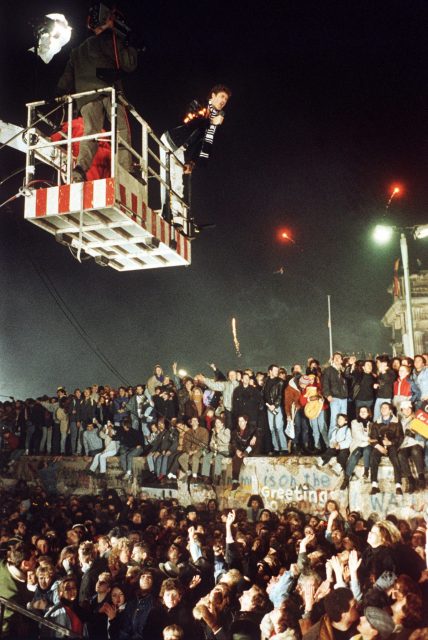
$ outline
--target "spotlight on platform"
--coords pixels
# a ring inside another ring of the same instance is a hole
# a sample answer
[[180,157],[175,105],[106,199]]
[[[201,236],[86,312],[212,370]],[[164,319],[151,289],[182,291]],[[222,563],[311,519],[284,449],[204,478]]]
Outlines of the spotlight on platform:
[[33,25],[37,45],[29,50],[37,54],[47,65],[51,61],[54,56],[69,42],[72,29],[69,25],[67,20],[63,14],[56,13],[52,13],[46,15],[40,20]]

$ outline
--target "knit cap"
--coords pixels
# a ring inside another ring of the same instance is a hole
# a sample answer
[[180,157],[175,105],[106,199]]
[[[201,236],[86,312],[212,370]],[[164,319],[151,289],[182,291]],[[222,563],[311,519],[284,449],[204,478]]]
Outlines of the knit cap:
[[365,608],[364,615],[371,626],[378,631],[381,640],[387,640],[392,634],[394,630],[395,626],[394,622],[391,616],[385,611],[377,607],[372,607],[370,606]]

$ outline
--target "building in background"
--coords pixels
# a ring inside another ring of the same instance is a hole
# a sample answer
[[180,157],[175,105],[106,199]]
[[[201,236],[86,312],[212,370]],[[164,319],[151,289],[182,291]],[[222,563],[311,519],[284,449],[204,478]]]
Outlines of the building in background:
[[[410,275],[412,307],[412,314],[414,329],[414,339],[415,353],[420,354],[428,352],[428,270],[422,270],[417,273]],[[404,295],[404,288],[403,277],[398,277],[398,264],[394,276],[394,285],[387,290],[393,295],[393,303],[382,318],[382,322],[385,327],[390,327],[392,331],[391,342],[393,355],[400,355],[408,353],[408,339],[406,325],[406,303]]]

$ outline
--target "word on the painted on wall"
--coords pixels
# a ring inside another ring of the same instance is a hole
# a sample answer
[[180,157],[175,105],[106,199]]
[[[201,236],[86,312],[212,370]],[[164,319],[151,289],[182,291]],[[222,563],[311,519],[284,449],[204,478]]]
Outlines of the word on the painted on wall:
[[260,488],[260,494],[265,500],[265,506],[274,512],[289,502],[298,503],[304,502],[307,503],[323,505],[329,500],[329,493],[326,489],[322,490],[311,489],[306,485],[305,484],[292,488],[271,488],[265,485]]

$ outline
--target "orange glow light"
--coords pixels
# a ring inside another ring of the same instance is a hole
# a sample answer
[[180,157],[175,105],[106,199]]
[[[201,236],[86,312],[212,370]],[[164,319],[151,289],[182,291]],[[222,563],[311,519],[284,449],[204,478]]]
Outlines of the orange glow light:
[[390,187],[389,191],[390,195],[386,207],[389,208],[393,200],[397,197],[401,197],[404,193],[404,189],[402,185],[400,184],[392,184]]
[[280,242],[287,243],[291,242],[291,243],[295,244],[295,240],[293,239],[292,235],[287,229],[283,228],[282,228],[278,230],[277,234],[277,238]]
[[391,185],[389,190],[390,196],[394,198],[395,197],[403,195],[404,191],[404,189],[403,185],[398,183],[395,183]]

